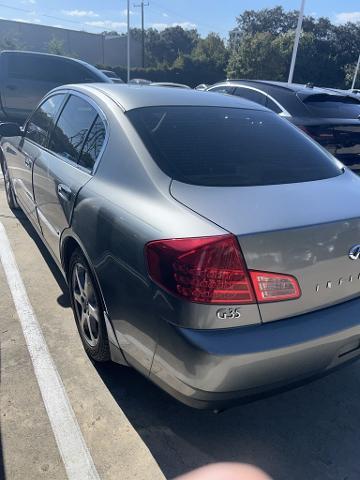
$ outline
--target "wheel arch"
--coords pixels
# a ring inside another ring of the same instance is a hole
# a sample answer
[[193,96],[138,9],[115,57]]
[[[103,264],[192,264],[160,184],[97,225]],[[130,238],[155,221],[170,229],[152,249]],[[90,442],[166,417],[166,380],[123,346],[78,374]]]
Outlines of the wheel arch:
[[106,303],[100,283],[90,258],[87,252],[79,238],[72,232],[65,232],[62,236],[60,246],[60,252],[61,264],[67,280],[69,283],[69,270],[70,260],[73,253],[76,249],[79,249],[85,257],[89,266],[93,276],[96,282],[96,285],[100,294],[103,307],[105,312],[108,313]]
[[108,335],[110,348],[110,354],[113,361],[123,365],[127,365],[127,362],[124,356],[121,348],[116,337],[114,328],[108,312],[108,310],[100,283],[90,258],[79,238],[71,231],[65,231],[62,236],[60,244],[60,255],[62,268],[65,274],[68,283],[69,285],[69,268],[71,256],[76,249],[80,250],[84,256],[88,264],[91,271],[100,295],[100,298],[104,312],[106,327]]

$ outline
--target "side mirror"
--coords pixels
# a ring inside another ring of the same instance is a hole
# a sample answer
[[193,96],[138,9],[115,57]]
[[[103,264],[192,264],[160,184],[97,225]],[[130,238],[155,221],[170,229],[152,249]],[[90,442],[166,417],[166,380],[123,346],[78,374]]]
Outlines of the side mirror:
[[22,136],[23,132],[21,128],[18,124],[11,122],[0,122],[0,137],[11,137]]

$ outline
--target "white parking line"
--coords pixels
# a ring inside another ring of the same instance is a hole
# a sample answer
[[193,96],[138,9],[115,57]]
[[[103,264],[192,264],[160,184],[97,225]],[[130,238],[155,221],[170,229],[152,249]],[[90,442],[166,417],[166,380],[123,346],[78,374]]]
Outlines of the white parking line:
[[99,480],[99,476],[83,437],[60,376],[48,349],[46,342],[30,302],[4,227],[0,222],[0,258],[18,315],[26,342],[42,397],[52,428],[69,480]]

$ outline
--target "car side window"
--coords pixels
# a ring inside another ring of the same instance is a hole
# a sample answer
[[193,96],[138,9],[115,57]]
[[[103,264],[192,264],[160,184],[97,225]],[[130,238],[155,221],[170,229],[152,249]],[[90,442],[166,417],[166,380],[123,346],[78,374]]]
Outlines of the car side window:
[[25,138],[34,142],[42,146],[46,146],[50,132],[51,132],[54,126],[54,121],[65,96],[64,94],[57,94],[52,96],[39,106],[37,110],[33,113],[28,122],[26,128]]
[[98,77],[88,68],[72,60],[68,59],[61,59],[61,69],[62,73],[61,76],[61,81],[63,84],[70,83],[91,83],[100,81]]
[[254,90],[247,88],[242,87],[240,88],[236,88],[235,91],[235,95],[265,106],[266,102],[266,96],[263,94]]
[[26,80],[51,83],[55,86],[70,83],[89,83],[99,81],[98,77],[89,68],[74,60],[60,57],[26,53],[21,55],[21,53],[12,55],[8,57],[8,69],[9,77],[20,80]]
[[234,90],[234,88],[229,86],[218,86],[220,87],[215,87],[210,90],[212,92],[228,94],[232,94]]
[[78,163],[85,168],[92,170],[97,159],[98,158],[104,143],[106,132],[104,123],[101,118],[97,116],[90,130],[86,140],[83,146],[81,154]]
[[282,112],[282,109],[272,100],[268,97],[266,99],[266,104],[265,106],[273,111],[278,114]]
[[96,110],[85,100],[77,96],[71,95],[61,113],[51,136],[49,144],[49,149],[65,158],[77,163],[85,141],[90,130],[94,123],[97,116]]

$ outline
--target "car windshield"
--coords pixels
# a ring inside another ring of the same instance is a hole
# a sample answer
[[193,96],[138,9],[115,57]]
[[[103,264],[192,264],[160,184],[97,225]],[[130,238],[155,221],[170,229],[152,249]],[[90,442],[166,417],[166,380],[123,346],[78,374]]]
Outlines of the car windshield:
[[360,115],[360,101],[353,97],[349,96],[322,94],[314,94],[303,99],[304,104],[308,107],[311,112],[322,118],[358,118]]
[[134,109],[127,114],[154,160],[163,171],[173,179],[192,184],[215,186],[248,186],[295,183],[330,178],[341,174],[341,170],[329,154],[291,124],[271,112],[233,108],[193,106],[160,106]]

